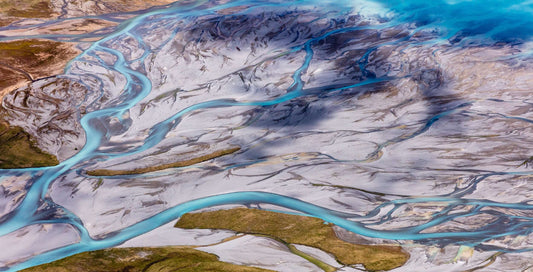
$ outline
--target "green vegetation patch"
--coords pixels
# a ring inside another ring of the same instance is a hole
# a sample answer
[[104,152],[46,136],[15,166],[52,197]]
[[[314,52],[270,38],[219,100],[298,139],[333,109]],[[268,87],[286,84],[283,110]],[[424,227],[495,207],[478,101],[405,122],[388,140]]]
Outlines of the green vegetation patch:
[[363,264],[367,270],[375,271],[382,270],[389,270],[403,265],[410,256],[398,246],[366,245],[356,245],[339,239],[336,235],[331,224],[327,224],[321,219],[310,217],[286,214],[254,209],[237,208],[235,209],[186,214],[180,218],[175,227],[190,229],[223,229],[236,231],[241,233],[263,235],[278,239],[290,244],[299,244],[314,247],[333,254],[339,262],[346,265]]
[[115,248],[82,253],[50,263],[23,270],[27,272],[92,272],[160,272],[173,271],[188,272],[199,271],[244,272],[255,272],[272,271],[269,270],[232,264],[219,261],[216,255],[196,250],[191,248],[179,247],[159,247],[157,248]]
[[333,272],[337,270],[335,267],[331,266],[330,265],[303,252],[297,249],[294,245],[290,244],[286,244],[289,250],[294,254],[303,258],[312,263],[321,269],[326,272]]
[[15,1],[11,0],[0,0],[0,12],[12,17],[31,18],[49,18],[53,16],[53,11],[50,5],[50,1],[46,0],[19,0]]
[[19,127],[12,127],[5,123],[0,122],[0,168],[17,168],[40,167],[57,165],[59,162],[55,156],[44,152],[37,147],[29,134]]
[[219,150],[209,154],[193,158],[188,160],[180,161],[172,163],[135,169],[131,170],[117,170],[99,169],[87,171],[87,174],[91,176],[110,176],[125,175],[142,174],[172,168],[189,166],[219,157],[226,155],[231,154],[240,150],[240,147],[234,147],[229,149]]

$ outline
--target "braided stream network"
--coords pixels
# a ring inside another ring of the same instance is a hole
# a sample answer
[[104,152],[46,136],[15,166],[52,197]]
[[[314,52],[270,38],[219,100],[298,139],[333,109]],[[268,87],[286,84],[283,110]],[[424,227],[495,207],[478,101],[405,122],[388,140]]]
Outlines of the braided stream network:
[[[12,113],[10,122],[24,126],[38,136],[45,133],[31,127],[61,122],[61,106],[23,102],[20,93],[29,92],[36,97],[54,97],[53,89],[67,82],[71,115],[78,118],[65,126],[75,131],[57,136],[84,143],[66,153],[63,141],[55,141],[62,163],[53,167],[0,171],[4,197],[0,234],[5,239],[62,240],[56,237],[41,238],[30,227],[39,226],[69,234],[74,239],[5,261],[4,270],[15,271],[82,252],[113,247],[173,221],[189,211],[230,204],[259,205],[318,217],[362,236],[440,246],[459,245],[500,252],[529,252],[533,247],[532,171],[522,162],[530,157],[533,116],[531,53],[529,49],[533,31],[533,7],[530,1],[271,1],[239,0],[235,1],[181,1],[122,21],[111,34],[96,42],[84,43],[83,53],[70,62],[63,75],[38,81],[7,96],[2,106]],[[144,174],[94,177],[85,174],[94,168],[131,169],[175,161],[185,154],[203,154],[236,145],[242,150],[207,163]],[[26,37],[78,42],[95,35],[91,33],[76,35],[46,35]]]

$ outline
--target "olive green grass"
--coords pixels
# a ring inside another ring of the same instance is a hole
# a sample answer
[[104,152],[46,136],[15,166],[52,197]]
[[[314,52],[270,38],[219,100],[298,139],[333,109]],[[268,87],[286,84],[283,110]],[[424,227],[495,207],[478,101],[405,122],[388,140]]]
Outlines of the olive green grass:
[[57,165],[59,162],[56,157],[39,149],[32,138],[22,128],[9,126],[9,125],[0,121],[0,168],[17,168],[40,167]]
[[49,263],[23,270],[21,271],[30,272],[157,272],[168,272],[172,271],[181,272],[211,271],[230,272],[266,272],[271,270],[232,264],[220,261],[216,255],[185,247],[161,247],[153,248],[145,247],[143,248],[114,248],[82,253]]
[[225,229],[247,234],[262,235],[281,241],[287,244],[299,244],[317,248],[334,255],[339,262],[344,265],[363,264],[367,270],[372,271],[388,270],[402,266],[410,256],[398,246],[374,245],[357,245],[339,239],[336,235],[331,224],[317,218],[254,209],[236,208],[236,209],[212,211],[186,214],[180,218],[174,227],[189,229]]
[[108,176],[127,175],[142,174],[171,168],[184,167],[189,166],[203,162],[239,151],[241,147],[235,147],[216,151],[212,153],[190,159],[167,164],[158,165],[130,170],[117,170],[101,169],[91,170],[87,171],[87,175],[94,176]]

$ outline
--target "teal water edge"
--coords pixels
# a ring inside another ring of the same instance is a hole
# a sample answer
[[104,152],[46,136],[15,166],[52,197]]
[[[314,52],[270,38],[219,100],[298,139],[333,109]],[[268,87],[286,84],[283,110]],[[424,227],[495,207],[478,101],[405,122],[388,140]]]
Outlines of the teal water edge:
[[[224,1],[203,1],[177,2],[164,9],[156,9],[127,20],[122,20],[110,35],[91,44],[70,63],[61,77],[76,81],[88,88],[90,93],[82,102],[85,111],[79,120],[85,134],[85,144],[77,153],[54,167],[7,170],[0,170],[0,182],[9,177],[28,176],[25,196],[14,209],[0,218],[0,237],[29,226],[39,224],[69,224],[79,233],[79,242],[46,251],[3,269],[7,271],[15,271],[60,259],[74,254],[116,246],[179,218],[183,214],[205,208],[231,204],[270,204],[320,218],[360,235],[393,240],[415,240],[421,243],[445,245],[450,243],[506,252],[531,251],[531,247],[512,249],[485,242],[502,237],[528,236],[533,229],[533,205],[528,201],[513,203],[469,197],[486,180],[497,177],[523,177],[529,179],[533,172],[526,170],[500,171],[472,171],[468,182],[447,193],[421,196],[415,191],[410,195],[397,194],[364,213],[338,211],[286,195],[243,188],[238,191],[205,196],[181,203],[98,238],[92,236],[80,217],[54,201],[49,192],[54,184],[85,176],[85,170],[103,161],[138,155],[155,148],[177,130],[183,119],[196,113],[223,108],[251,108],[263,110],[299,100],[328,98],[384,86],[389,83],[421,75],[389,71],[379,74],[370,68],[372,53],[384,47],[395,46],[403,49],[443,47],[447,50],[487,47],[521,46],[531,42],[533,33],[533,1],[420,1],[343,1],[254,1],[250,0]],[[110,149],[111,139],[133,127],[130,111],[148,97],[155,87],[144,64],[179,37],[190,43],[198,42],[219,22],[232,20],[231,24],[210,35],[210,42],[245,44],[240,39],[248,29],[258,27],[258,18],[263,18],[262,25],[272,18],[284,22],[295,29],[283,29],[288,33],[285,37],[278,35],[268,42],[277,46],[275,56],[288,55],[300,56],[298,66],[290,72],[291,83],[278,95],[255,98],[217,97],[183,106],[150,125],[140,144]],[[367,156],[353,160],[328,157],[335,162],[365,162],[377,157],[387,147],[422,135],[446,118],[467,113],[476,101],[465,100],[430,112],[419,126],[408,134],[380,142]],[[387,229],[373,227],[388,223],[394,213],[408,205],[426,203],[437,204],[445,207],[421,224]],[[329,58],[325,51],[338,58],[345,76],[316,86],[306,86],[307,73],[315,60]],[[427,232],[432,228],[462,218],[489,214],[496,219],[473,228],[439,232]],[[124,83],[116,96],[101,102],[107,90],[100,74],[92,74],[79,67],[94,67],[117,74]],[[93,37],[90,33],[77,35],[41,35],[24,37],[75,41]],[[526,45],[519,53],[498,58],[504,61],[526,62],[532,56]],[[373,30],[395,33],[375,40],[366,40],[354,34]],[[133,58],[127,57],[119,45],[126,40],[133,41],[140,53]],[[359,51],[351,63],[340,63],[347,52],[341,52],[348,43]],[[148,38],[160,28],[167,28],[170,33],[154,42]],[[225,171],[262,161],[258,158],[257,162],[238,161],[220,170]],[[533,119],[499,114],[501,118],[531,124]],[[119,125],[112,127],[109,120],[118,120]],[[300,14],[306,20],[294,23]],[[130,178],[143,179],[145,174]],[[379,215],[379,220],[366,220]]]

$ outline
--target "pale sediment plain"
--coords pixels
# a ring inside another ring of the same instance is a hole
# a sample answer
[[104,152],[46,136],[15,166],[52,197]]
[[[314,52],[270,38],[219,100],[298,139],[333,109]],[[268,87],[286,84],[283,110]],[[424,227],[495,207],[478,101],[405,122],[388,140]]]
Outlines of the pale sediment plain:
[[[188,245],[218,255],[224,261],[283,271],[316,270],[317,266],[293,254],[274,240],[263,237],[246,236],[223,242],[234,234],[226,231],[174,229],[170,226],[185,212],[201,209],[233,208],[243,206],[313,215],[352,231],[337,230],[338,236],[353,243],[401,245],[411,256],[405,265],[391,271],[453,271],[483,269],[490,271],[529,271],[531,265],[533,173],[530,163],[524,163],[532,156],[533,116],[533,67],[527,42],[499,42],[459,33],[444,40],[438,30],[364,10],[354,4],[305,1],[296,6],[274,2],[236,1],[229,3],[192,1],[141,14],[106,34],[101,40],[85,44],[83,52],[70,63],[63,75],[36,81],[6,95],[1,104],[5,120],[33,135],[41,149],[58,157],[61,163],[56,167],[0,170],[0,244],[18,244],[17,251],[0,252],[0,264],[7,270],[15,270],[51,261],[74,253],[116,246]],[[241,147],[237,152],[192,165],[138,174],[90,176],[87,172],[98,169],[129,171],[189,160],[233,147]],[[344,272],[358,269],[333,263],[327,252],[303,249]]]

